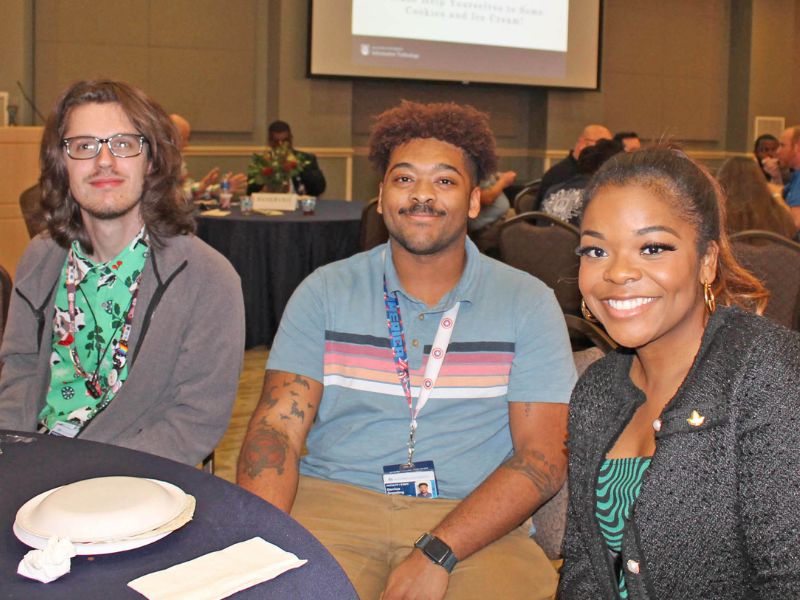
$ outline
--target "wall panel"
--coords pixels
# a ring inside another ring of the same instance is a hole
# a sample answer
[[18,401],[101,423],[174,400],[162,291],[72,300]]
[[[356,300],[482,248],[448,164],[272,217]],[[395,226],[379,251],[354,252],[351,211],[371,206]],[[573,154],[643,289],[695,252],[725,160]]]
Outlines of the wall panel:
[[143,88],[172,112],[186,113],[196,131],[236,135],[253,132],[255,118],[256,68],[266,69],[264,57],[258,58],[256,36],[259,25],[256,17],[261,0],[171,0],[167,3],[144,0],[107,0],[101,3],[88,0],[35,0],[35,83],[37,103],[48,111],[60,92],[72,81],[100,76],[127,81]]

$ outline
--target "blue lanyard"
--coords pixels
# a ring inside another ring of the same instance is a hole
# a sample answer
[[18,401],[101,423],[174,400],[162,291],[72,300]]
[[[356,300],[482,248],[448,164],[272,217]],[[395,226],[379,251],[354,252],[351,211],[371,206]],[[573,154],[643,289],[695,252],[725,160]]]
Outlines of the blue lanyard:
[[403,325],[396,293],[389,295],[384,275],[384,293],[390,342],[397,375],[409,408],[410,418],[407,465],[413,465],[413,458],[418,415],[427,402],[434,387],[444,360],[460,306],[460,301],[442,315],[427,364],[416,408],[414,408]]

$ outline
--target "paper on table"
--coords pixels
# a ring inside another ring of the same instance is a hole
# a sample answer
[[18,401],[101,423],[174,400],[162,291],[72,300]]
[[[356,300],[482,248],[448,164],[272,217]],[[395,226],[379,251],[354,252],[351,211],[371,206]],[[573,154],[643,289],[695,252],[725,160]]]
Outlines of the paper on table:
[[51,582],[65,574],[70,572],[71,564],[71,558],[77,554],[70,540],[53,536],[49,538],[45,549],[29,551],[23,558],[18,566],[17,574],[46,583]]
[[222,217],[227,216],[231,214],[229,210],[211,209],[202,212],[202,216],[209,216]]
[[127,585],[151,600],[217,600],[275,577],[286,571],[302,566],[307,562],[259,537],[251,539],[154,573],[149,574],[129,582]]
[[260,214],[266,216],[280,216],[284,215],[284,212],[279,210],[270,210],[254,209],[252,212]]

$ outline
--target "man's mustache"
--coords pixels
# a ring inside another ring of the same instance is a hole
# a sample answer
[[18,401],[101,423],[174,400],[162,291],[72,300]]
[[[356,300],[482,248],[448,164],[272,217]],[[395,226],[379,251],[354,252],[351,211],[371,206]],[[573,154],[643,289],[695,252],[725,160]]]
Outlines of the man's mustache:
[[399,209],[399,214],[419,215],[446,216],[446,211],[440,209],[436,209],[431,205],[427,203],[414,203],[412,206]]

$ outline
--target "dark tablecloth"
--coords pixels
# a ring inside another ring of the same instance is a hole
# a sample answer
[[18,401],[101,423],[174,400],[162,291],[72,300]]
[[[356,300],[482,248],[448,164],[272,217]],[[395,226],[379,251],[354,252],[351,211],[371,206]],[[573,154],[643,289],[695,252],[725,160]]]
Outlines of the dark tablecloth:
[[[127,586],[127,582],[144,575],[257,536],[307,560],[306,565],[232,596],[236,598],[341,600],[358,598],[344,573],[330,554],[309,532],[279,509],[238,487],[197,469],[155,456],[99,443],[21,433],[35,439],[30,443],[9,443],[1,441],[3,453],[0,457],[0,599],[115,599],[143,597]],[[73,557],[70,573],[48,585],[16,575],[17,565],[29,548],[17,540],[11,530],[16,512],[29,498],[49,489],[86,478],[112,475],[143,476],[173,483],[197,499],[194,519],[182,528],[148,546],[116,554]]]
[[298,211],[270,217],[257,214],[243,217],[236,206],[227,217],[208,217],[199,212],[197,230],[198,236],[228,258],[242,279],[246,321],[246,335],[245,346],[271,345],[285,307],[292,293],[304,278],[318,267],[351,256],[359,251],[359,233],[361,212],[365,204],[359,201],[318,200],[314,216],[305,216]]

